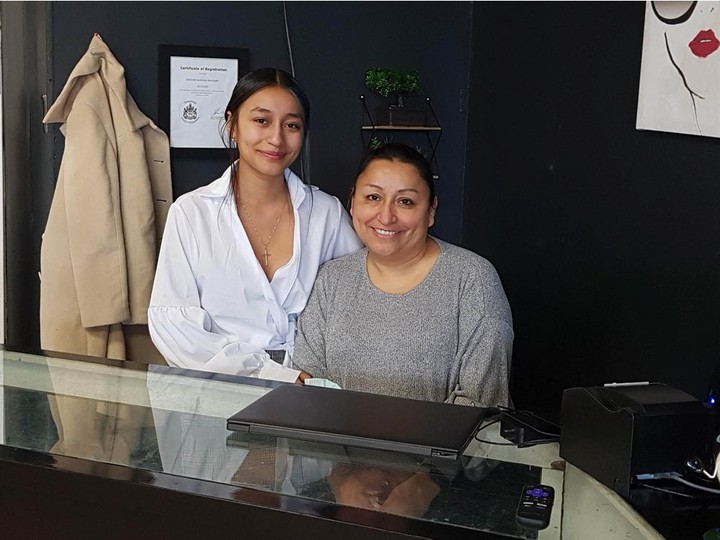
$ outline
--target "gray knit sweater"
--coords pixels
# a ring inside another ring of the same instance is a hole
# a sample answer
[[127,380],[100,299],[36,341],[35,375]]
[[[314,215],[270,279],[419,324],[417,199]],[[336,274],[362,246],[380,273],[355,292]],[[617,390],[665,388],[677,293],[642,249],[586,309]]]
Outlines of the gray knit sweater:
[[328,262],[321,268],[308,302],[299,320],[293,359],[295,366],[317,377],[330,379],[346,389],[468,405],[491,406],[509,404],[508,384],[513,338],[511,310],[497,272],[487,260],[472,252],[436,239],[441,252],[425,280],[408,293],[390,294],[379,290],[370,283],[366,268],[367,249]]

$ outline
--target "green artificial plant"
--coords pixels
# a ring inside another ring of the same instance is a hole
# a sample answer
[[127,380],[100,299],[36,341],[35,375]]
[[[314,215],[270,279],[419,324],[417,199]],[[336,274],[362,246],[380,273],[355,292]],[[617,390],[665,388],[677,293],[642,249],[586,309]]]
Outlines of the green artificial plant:
[[375,91],[384,97],[395,95],[397,96],[397,106],[401,107],[404,105],[403,101],[403,97],[414,93],[420,90],[420,76],[418,71],[401,72],[397,70],[377,68],[371,68],[366,72],[365,79],[365,84],[368,89]]

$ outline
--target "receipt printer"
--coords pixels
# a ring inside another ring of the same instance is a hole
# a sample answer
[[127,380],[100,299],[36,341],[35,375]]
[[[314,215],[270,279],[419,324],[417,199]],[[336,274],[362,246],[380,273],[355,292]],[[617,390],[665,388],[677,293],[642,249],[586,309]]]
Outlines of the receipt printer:
[[564,390],[562,400],[560,457],[592,476],[624,497],[628,497],[631,479],[638,474],[652,474],[684,471],[687,459],[704,454],[706,445],[712,435],[715,412],[687,393],[660,383],[611,384],[599,387],[568,388]]

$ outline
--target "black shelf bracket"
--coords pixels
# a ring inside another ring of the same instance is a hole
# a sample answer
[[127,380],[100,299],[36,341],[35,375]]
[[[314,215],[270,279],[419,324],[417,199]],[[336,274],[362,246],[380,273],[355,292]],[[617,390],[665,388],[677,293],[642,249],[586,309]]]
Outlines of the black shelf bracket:
[[429,156],[426,156],[433,170],[433,174],[435,179],[439,178],[436,152],[442,135],[442,127],[432,104],[430,96],[425,98],[425,124],[418,125],[378,124],[369,109],[364,95],[360,95],[360,100],[362,105],[361,112],[361,132],[366,153],[371,149],[373,141],[378,132],[402,132],[407,134],[416,133],[424,134],[430,151]]

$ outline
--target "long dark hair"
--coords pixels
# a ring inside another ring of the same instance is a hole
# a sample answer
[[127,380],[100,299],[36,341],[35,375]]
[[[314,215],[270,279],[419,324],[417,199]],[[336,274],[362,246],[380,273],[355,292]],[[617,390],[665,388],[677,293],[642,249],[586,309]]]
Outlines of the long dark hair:
[[366,169],[373,161],[380,160],[397,161],[414,166],[426,184],[429,190],[429,198],[431,207],[436,203],[435,184],[431,166],[426,158],[417,150],[405,144],[399,143],[387,143],[377,148],[372,149],[366,154],[358,169],[350,195],[350,200],[353,197],[357,180]]

